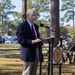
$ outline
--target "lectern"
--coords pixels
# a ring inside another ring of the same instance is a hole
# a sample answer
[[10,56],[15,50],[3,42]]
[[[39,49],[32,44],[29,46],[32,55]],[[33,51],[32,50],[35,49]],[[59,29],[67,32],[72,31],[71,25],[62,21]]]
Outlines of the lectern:
[[[62,41],[64,38],[50,38],[51,37],[43,38],[42,43],[44,44],[44,43],[48,43],[49,44],[49,51],[48,51],[48,75],[53,75],[53,67],[54,65],[59,65],[59,75],[61,75],[61,66],[63,61],[62,59],[63,58],[63,53],[62,53],[63,51],[62,51]],[[50,68],[52,68],[50,69]],[[41,71],[41,70],[40,71]],[[40,72],[41,73],[41,72]],[[41,75],[41,74],[40,75]]]

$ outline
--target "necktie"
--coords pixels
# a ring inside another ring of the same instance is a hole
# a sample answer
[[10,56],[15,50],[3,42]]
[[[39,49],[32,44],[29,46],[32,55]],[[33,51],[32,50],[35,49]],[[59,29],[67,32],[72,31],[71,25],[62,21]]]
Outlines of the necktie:
[[36,36],[33,25],[32,26],[32,31],[35,38],[36,38]]

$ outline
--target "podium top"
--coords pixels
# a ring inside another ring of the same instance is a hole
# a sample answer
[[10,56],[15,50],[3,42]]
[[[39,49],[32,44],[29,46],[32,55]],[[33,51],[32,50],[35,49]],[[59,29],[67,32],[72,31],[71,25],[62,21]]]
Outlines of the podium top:
[[56,38],[48,37],[44,37],[43,39],[42,37],[42,42],[45,43],[49,43],[50,42],[51,43],[53,39],[54,41],[55,42],[59,42],[60,40],[64,40],[66,38]]

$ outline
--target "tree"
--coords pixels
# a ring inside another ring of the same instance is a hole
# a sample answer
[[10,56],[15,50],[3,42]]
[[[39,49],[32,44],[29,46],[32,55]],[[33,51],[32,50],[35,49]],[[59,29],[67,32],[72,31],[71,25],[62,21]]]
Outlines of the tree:
[[11,0],[0,0],[0,14],[2,14],[6,19],[8,16],[8,15],[12,14],[12,15],[17,12],[13,11],[12,11],[15,7],[15,6],[11,4]]
[[75,35],[75,28],[72,29],[71,28],[68,35],[72,37],[74,37]]
[[27,6],[27,0],[22,0],[22,21],[25,21],[26,20],[26,16]]
[[15,18],[15,15],[18,15],[18,12],[12,10],[16,7],[12,4],[11,5],[11,0],[0,0],[0,14],[2,18],[0,20],[1,25],[1,29],[2,33],[6,33],[6,28],[8,27],[8,23],[10,20],[9,15],[13,15]]
[[60,36],[67,37],[68,37],[68,33],[69,33],[68,29],[62,26],[60,28]]
[[73,20],[73,28],[74,26],[74,19],[75,11],[74,13],[75,4],[74,0],[62,0],[62,6],[61,10],[64,14],[65,13],[61,19],[61,21],[63,21],[70,22],[68,21]]
[[[27,9],[33,8],[34,9],[39,13],[38,18],[39,19],[47,20],[47,22],[50,18],[50,0],[33,0],[35,1],[31,0],[27,0]],[[40,19],[40,17],[41,17],[41,18]]]
[[50,36],[56,38],[60,38],[60,32],[59,19],[59,0],[51,0],[51,21],[50,32]]

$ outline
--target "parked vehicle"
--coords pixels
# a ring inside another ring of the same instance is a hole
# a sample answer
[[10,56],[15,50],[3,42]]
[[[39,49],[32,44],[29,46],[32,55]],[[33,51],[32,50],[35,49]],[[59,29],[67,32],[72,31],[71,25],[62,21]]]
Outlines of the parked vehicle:
[[7,39],[5,42],[5,44],[18,44],[18,42],[16,38],[10,38],[11,39]]
[[69,47],[69,45],[71,42],[71,41],[67,39],[63,41],[63,45],[65,48],[66,49],[70,48]]
[[0,44],[1,44],[5,43],[5,38],[0,37]]

